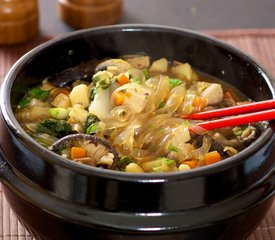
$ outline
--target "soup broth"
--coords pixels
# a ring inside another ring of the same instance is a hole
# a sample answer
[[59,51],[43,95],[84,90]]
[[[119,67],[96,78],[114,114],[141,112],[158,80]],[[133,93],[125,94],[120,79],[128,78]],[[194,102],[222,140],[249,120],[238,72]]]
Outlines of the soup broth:
[[210,131],[195,126],[198,120],[188,120],[188,114],[242,104],[250,102],[245,95],[227,83],[193,69],[189,64],[163,58],[151,61],[150,57],[141,55],[130,55],[115,59],[93,60],[65,70],[62,72],[44,79],[41,84],[30,89],[18,104],[15,114],[17,119],[25,131],[36,141],[43,146],[70,160],[80,164],[134,173],[150,173],[186,171],[216,163],[236,154],[252,142],[261,133],[258,124],[253,124],[217,129]]

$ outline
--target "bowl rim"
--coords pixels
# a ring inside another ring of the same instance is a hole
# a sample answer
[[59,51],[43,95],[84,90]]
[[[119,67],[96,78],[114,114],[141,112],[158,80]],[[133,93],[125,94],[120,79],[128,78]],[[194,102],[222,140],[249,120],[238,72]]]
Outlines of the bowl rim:
[[119,24],[100,27],[78,30],[58,36],[39,45],[26,53],[15,62],[6,75],[2,83],[1,90],[1,98],[0,105],[3,118],[8,127],[15,136],[24,143],[26,147],[35,154],[44,155],[42,159],[49,162],[85,175],[96,175],[108,178],[113,178],[130,181],[141,182],[145,181],[156,182],[164,182],[170,179],[180,179],[193,178],[223,170],[238,164],[244,158],[254,153],[266,143],[271,138],[274,133],[270,126],[249,146],[236,155],[230,157],[223,161],[207,166],[197,168],[190,171],[162,173],[151,173],[131,174],[124,172],[98,168],[79,164],[64,158],[40,145],[36,142],[25,132],[16,119],[11,106],[10,95],[13,84],[20,69],[41,51],[51,46],[84,37],[88,34],[93,32],[98,33],[108,31],[119,31],[123,32],[140,31],[162,31],[188,35],[193,36],[199,39],[204,40],[232,52],[241,58],[249,61],[258,71],[262,75],[272,94],[272,98],[275,99],[274,81],[270,73],[252,57],[235,47],[223,41],[204,33],[183,28],[160,25],[148,24]]

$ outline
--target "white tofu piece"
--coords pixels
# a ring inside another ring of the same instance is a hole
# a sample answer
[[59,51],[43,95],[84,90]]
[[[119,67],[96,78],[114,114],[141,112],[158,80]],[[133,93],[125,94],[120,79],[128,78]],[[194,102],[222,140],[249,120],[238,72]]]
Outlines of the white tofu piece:
[[223,90],[221,85],[216,83],[211,83],[201,94],[201,96],[206,97],[208,101],[208,105],[216,105],[220,103],[222,101],[223,97]]

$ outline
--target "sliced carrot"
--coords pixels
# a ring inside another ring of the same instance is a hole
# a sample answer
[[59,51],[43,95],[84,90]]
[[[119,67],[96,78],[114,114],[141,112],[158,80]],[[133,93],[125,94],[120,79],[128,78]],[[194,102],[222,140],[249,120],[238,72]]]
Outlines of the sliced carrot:
[[126,92],[120,91],[113,93],[112,96],[114,100],[115,105],[120,106],[118,105],[122,105],[126,97]]
[[73,159],[85,157],[87,156],[87,150],[83,148],[79,147],[72,147],[71,150],[71,159]]
[[120,75],[117,79],[118,83],[121,85],[122,85],[126,84],[130,82],[129,78],[123,73],[121,74]]
[[220,161],[221,159],[221,155],[216,151],[212,151],[207,153],[204,155],[204,160],[206,165],[209,165]]
[[185,161],[182,163],[189,165],[190,168],[192,169],[198,167],[198,161],[196,160],[187,160],[189,161]]
[[195,111],[201,111],[207,106],[208,102],[207,98],[200,96],[196,96],[193,101],[192,104],[193,107],[195,107]]

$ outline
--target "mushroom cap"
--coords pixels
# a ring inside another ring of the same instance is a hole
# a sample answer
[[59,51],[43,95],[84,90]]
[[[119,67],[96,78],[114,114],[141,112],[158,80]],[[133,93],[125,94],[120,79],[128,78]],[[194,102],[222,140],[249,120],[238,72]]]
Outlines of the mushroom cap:
[[109,152],[113,154],[114,158],[113,157],[113,162],[111,168],[112,170],[118,169],[118,158],[119,160],[118,154],[114,147],[107,141],[94,135],[92,135],[77,133],[79,134],[71,134],[64,137],[58,140],[49,147],[50,150],[56,153],[57,153],[60,148],[64,147],[68,147],[72,146],[74,140],[75,141],[89,141],[87,142],[96,146],[100,145],[105,147],[108,151]]

